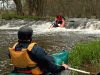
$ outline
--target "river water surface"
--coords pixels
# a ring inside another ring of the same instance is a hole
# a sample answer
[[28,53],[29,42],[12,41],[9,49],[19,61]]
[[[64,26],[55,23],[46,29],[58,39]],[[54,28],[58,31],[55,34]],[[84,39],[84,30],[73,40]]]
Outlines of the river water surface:
[[[86,26],[90,26],[90,27],[82,29],[83,28],[79,25],[77,30],[77,28],[54,28],[48,29],[52,23],[54,21],[50,20],[37,20],[39,21],[35,20],[25,20],[27,19],[23,20],[19,19],[17,20],[3,20],[2,25],[0,27],[0,75],[8,75],[13,70],[13,66],[11,65],[10,60],[8,56],[8,55],[2,53],[9,50],[8,49],[8,48],[14,46],[12,45],[18,41],[17,32],[20,27],[25,26],[30,26],[33,30],[32,42],[36,42],[38,45],[39,46],[44,49],[47,53],[48,55],[56,53],[61,51],[62,50],[68,50],[70,54],[70,52],[71,50],[75,44],[82,42],[87,42],[85,41],[89,42],[92,41],[96,39],[99,40],[100,38],[100,30],[95,25],[95,23],[98,23],[100,26],[99,21],[94,23],[93,23],[89,25],[84,25]],[[96,66],[95,70],[87,67],[88,68],[84,67],[81,69],[83,70],[96,73],[100,72]],[[66,73],[63,75],[67,75]],[[67,22],[66,25],[68,24]],[[79,28],[80,26],[81,28]],[[80,75],[82,75],[81,73]]]

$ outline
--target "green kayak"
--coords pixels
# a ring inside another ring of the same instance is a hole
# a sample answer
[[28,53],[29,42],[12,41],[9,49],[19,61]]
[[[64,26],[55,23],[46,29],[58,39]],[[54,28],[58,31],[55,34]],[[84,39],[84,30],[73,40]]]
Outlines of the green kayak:
[[[58,65],[67,64],[68,62],[68,52],[69,51],[66,50],[62,51],[58,53],[50,55],[48,56],[50,56],[49,59],[54,62],[54,63]],[[33,75],[31,74],[18,73],[14,73],[12,74],[8,74],[11,75]]]

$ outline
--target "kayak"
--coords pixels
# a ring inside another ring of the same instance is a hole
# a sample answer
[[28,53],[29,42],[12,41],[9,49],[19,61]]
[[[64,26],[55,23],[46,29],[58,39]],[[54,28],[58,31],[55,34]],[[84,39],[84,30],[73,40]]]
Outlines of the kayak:
[[[62,24],[58,24],[58,27],[62,28],[65,27],[65,22],[62,18]],[[56,27],[53,27],[54,23],[47,29],[54,28]],[[51,28],[51,26],[52,26],[52,27]]]
[[[58,27],[62,27],[61,28],[65,26],[65,22],[63,18],[62,20],[62,24]],[[55,18],[55,22],[57,19],[58,18]]]
[[62,18],[62,23],[59,27],[61,28],[65,26],[65,22]]
[[62,51],[58,53],[51,55],[49,56],[52,56],[54,58],[55,62],[55,64],[60,65],[64,64],[68,64],[68,52],[69,51],[66,50]]
[[[64,50],[55,54],[49,55],[49,59],[55,63],[55,64],[60,65],[64,64],[68,64],[68,51],[66,50]],[[19,73],[12,73],[10,74],[8,75],[33,75],[31,74]],[[48,74],[49,74],[49,73],[48,72]]]

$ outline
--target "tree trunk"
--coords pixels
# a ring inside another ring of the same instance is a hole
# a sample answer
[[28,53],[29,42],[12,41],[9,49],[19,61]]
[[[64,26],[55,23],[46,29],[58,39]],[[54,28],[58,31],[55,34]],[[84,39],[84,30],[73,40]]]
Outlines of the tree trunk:
[[44,1],[42,0],[37,0],[36,4],[37,8],[36,6],[36,12],[37,14],[35,15],[43,17],[43,11]]
[[40,7],[41,11],[41,17],[43,17],[43,12],[44,0],[41,0],[41,9]]
[[29,0],[29,15],[32,16],[33,10],[33,0]]
[[46,17],[46,12],[47,14],[46,10],[47,12],[47,1],[48,0],[44,1],[44,5],[43,12],[43,16]]
[[16,5],[17,15],[22,15],[22,5],[20,0],[12,0],[14,1]]
[[28,15],[32,16],[33,10],[33,0],[28,0],[28,2],[29,8],[28,6],[29,10],[29,14]]
[[36,11],[36,15],[39,16],[39,11],[40,13],[39,9],[40,5],[40,1],[38,0],[37,0],[36,5],[37,3]]
[[36,1],[38,0],[26,0],[28,5],[29,13],[28,15],[32,16],[33,14],[33,12],[36,8]]

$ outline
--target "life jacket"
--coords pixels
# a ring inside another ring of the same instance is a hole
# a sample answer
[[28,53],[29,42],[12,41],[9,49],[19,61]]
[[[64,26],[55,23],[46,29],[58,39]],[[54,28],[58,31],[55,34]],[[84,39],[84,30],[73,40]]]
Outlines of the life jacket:
[[56,20],[56,25],[58,25],[58,20]]
[[59,20],[61,21],[56,20],[56,24],[58,27],[58,24],[62,24],[63,21]]
[[61,20],[62,22],[62,15],[58,15],[57,20]]
[[58,25],[58,20],[61,20],[62,22],[62,15],[59,15],[57,16],[56,25]]
[[[43,71],[40,70],[40,68],[37,66],[37,63],[31,60],[30,57],[29,58],[28,51],[31,51],[34,45],[37,45],[37,43],[31,43],[29,44],[28,48],[25,49],[24,47],[21,51],[15,51],[15,48],[18,43],[18,42],[14,44],[14,46],[12,48],[9,48],[10,56],[11,57],[11,62],[15,67],[20,68],[16,71],[20,73],[30,73],[35,75],[39,75],[43,73]],[[26,69],[28,67],[30,68],[30,70],[26,70],[26,71],[23,70],[22,69]],[[21,69],[21,70],[20,70]]]

